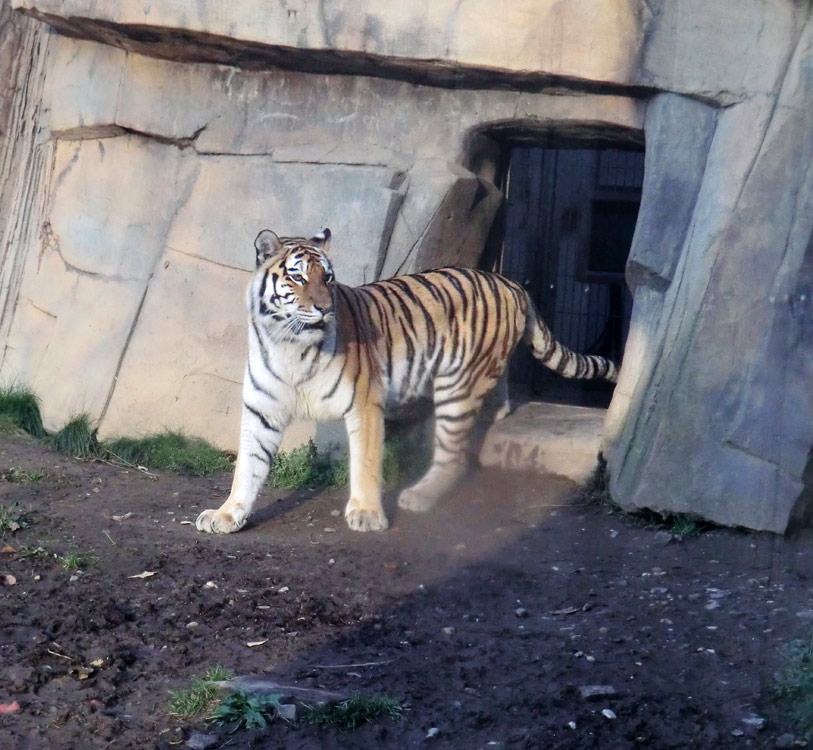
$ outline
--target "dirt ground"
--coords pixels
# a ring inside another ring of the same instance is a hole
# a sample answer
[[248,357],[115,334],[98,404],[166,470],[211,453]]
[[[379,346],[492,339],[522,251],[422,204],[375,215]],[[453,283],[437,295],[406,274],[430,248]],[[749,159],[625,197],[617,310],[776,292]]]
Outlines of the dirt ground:
[[[45,471],[37,482],[0,480],[0,503],[30,510],[31,525],[0,539],[0,705],[17,701],[21,709],[0,717],[0,748],[183,748],[193,730],[218,734],[217,747],[244,748],[687,748],[775,748],[777,737],[792,730],[770,691],[783,643],[813,630],[812,534],[789,539],[717,529],[680,542],[657,529],[585,501],[568,481],[480,470],[451,498],[425,516],[398,511],[389,493],[390,531],[365,535],[348,531],[340,515],[344,491],[313,494],[266,490],[250,525],[237,535],[206,537],[189,524],[201,509],[219,504],[231,484],[228,475],[203,480],[163,473],[157,478],[103,463],[67,459],[30,440],[4,437],[0,449],[0,470]],[[166,715],[168,694],[219,663],[236,675],[266,675],[286,684],[398,697],[406,707],[401,721],[383,720],[352,732],[274,723],[264,733],[227,730],[201,721],[188,723]],[[579,689],[596,685],[611,686],[613,694],[588,701]],[[53,554],[83,557],[79,573],[65,570]]]

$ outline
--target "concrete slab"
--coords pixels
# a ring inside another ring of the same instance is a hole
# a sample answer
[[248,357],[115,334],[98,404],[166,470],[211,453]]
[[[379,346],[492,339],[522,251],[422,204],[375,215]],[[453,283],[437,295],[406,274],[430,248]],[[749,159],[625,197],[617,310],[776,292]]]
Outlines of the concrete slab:
[[487,432],[479,454],[480,461],[484,465],[529,472],[561,475],[580,483],[586,482],[596,467],[606,409],[541,402],[531,402],[521,406],[509,415],[491,426]]

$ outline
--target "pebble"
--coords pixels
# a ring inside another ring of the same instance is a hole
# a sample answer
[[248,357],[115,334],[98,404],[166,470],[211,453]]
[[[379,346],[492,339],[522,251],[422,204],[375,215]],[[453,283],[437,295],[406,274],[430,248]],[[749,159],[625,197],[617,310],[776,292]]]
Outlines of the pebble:
[[760,730],[763,729],[766,723],[766,719],[762,717],[755,714],[751,714],[743,719],[742,718],[743,723],[750,727]]
[[219,740],[219,736],[212,734],[206,734],[199,732],[192,732],[186,742],[186,746],[192,750],[208,750],[216,745]]
[[614,687],[610,685],[585,685],[578,688],[581,698],[585,700],[589,700],[602,697],[610,697],[616,695],[616,691]]
[[616,719],[617,717],[614,711],[610,710],[612,709],[605,708],[601,712],[604,717],[611,720]]
[[296,722],[297,708],[295,704],[278,704],[277,709],[277,715],[281,718],[287,721],[292,722]]
[[720,603],[719,600],[710,600],[704,607],[704,609],[709,610],[709,611],[714,610],[720,607]]
[[191,622],[187,623],[185,627],[188,629],[194,629],[198,627],[199,623],[196,621],[189,621]]
[[335,509],[331,511],[331,516],[335,517],[339,517],[341,515],[341,511],[339,509]]
[[426,738],[426,739],[430,739],[436,737],[440,732],[440,730],[436,727],[432,727],[427,731]]
[[290,590],[288,586],[281,586],[277,591],[278,594],[282,594],[286,593]]
[[514,610],[516,617],[522,618],[527,617],[529,614],[528,610],[523,607],[519,607]]
[[785,733],[776,738],[775,745],[776,748],[789,748],[794,746],[796,742],[796,736],[790,733]]
[[663,546],[667,545],[673,541],[674,537],[671,533],[664,531],[657,531],[654,536],[654,543]]
[[218,588],[217,584],[210,580],[205,583],[204,586],[205,589],[216,589]]
[[442,632],[446,635],[453,635],[455,632],[455,628],[452,626],[447,626],[442,628]]

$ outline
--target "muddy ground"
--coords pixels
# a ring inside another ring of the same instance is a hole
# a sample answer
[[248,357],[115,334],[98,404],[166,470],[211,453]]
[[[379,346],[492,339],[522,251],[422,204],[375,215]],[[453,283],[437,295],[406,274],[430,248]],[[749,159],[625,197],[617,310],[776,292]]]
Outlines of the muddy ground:
[[[218,747],[255,748],[753,748],[771,747],[792,728],[770,691],[783,643],[813,630],[813,587],[810,532],[789,539],[718,529],[679,542],[656,528],[587,502],[569,482],[551,477],[531,478],[493,471],[479,471],[450,499],[424,516],[396,510],[389,494],[390,531],[366,535],[350,532],[339,515],[345,492],[301,493],[266,490],[249,527],[234,536],[203,536],[187,523],[227,495],[229,476],[201,479],[163,473],[156,478],[112,465],[65,458],[28,439],[1,437],[0,470],[19,469],[0,480],[0,503],[30,510],[31,525],[0,539],[0,581],[15,585],[0,585],[0,704],[18,703],[21,709],[0,717],[0,748],[184,748],[191,731],[215,732]],[[400,698],[406,710],[400,722],[384,720],[352,732],[275,723],[262,734],[175,719],[166,713],[168,694],[219,663],[236,675],[262,674],[288,684]],[[586,701],[580,687],[611,685],[614,695]],[[68,571],[52,555],[80,555],[80,573]],[[17,481],[36,469],[46,474],[38,481]]]

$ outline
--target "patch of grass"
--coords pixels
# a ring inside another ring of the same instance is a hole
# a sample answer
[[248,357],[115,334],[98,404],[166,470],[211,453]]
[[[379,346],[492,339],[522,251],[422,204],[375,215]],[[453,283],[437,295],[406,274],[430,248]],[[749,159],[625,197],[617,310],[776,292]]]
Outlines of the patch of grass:
[[72,456],[82,458],[89,458],[100,455],[100,447],[96,437],[96,432],[91,425],[90,418],[85,413],[74,417],[56,433],[50,437],[50,442],[60,452]]
[[166,709],[168,714],[183,718],[190,718],[210,709],[216,700],[218,689],[213,683],[230,679],[232,675],[227,672],[222,666],[217,665],[212,668],[202,677],[193,678],[191,685],[187,688],[174,691],[170,691],[170,697]]
[[43,425],[37,397],[30,391],[24,388],[15,386],[0,387],[0,429],[7,431],[16,428],[22,429],[35,437],[40,438],[45,437],[45,431]]
[[[320,451],[312,441],[286,452],[277,453],[268,481],[272,488],[281,489],[298,489],[303,488],[320,489],[345,487],[349,485],[350,471],[350,459],[347,453],[336,455],[328,451]],[[405,472],[405,467],[409,463],[405,460],[407,444],[402,438],[385,442],[382,465],[383,481],[388,484],[398,481]]]
[[273,488],[283,489],[309,488],[320,489],[328,487],[341,486],[349,477],[349,463],[345,457],[344,462],[335,460],[329,453],[319,451],[312,440],[306,444],[285,452],[280,452],[276,457],[268,481]]
[[705,523],[686,514],[676,514],[669,517],[666,522],[669,526],[668,531],[675,536],[685,538],[694,538],[699,536],[709,527]]
[[789,716],[805,740],[813,740],[813,633],[808,640],[794,640],[784,646],[782,650],[785,661],[784,668],[776,675],[774,689],[776,694],[788,707]]
[[220,724],[234,723],[234,731],[240,728],[251,729],[265,728],[268,722],[276,718],[278,714],[278,708],[281,695],[277,694],[249,694],[242,691],[238,691],[225,697],[213,714],[211,718]]
[[131,438],[120,438],[105,442],[102,447],[113,458],[138,466],[145,466],[151,469],[163,469],[195,476],[209,476],[218,472],[225,472],[233,470],[233,465],[226,455],[202,438],[190,437],[176,431],[166,431],[155,435],[137,439]]
[[347,700],[322,706],[309,708],[303,715],[302,720],[304,724],[334,726],[343,730],[352,730],[366,723],[370,723],[382,717],[387,717],[396,722],[402,717],[403,707],[398,699],[384,696],[371,698],[366,698],[359,695],[354,695]]
[[0,478],[11,483],[23,483],[36,482],[42,480],[46,475],[43,470],[35,469],[27,472],[19,468],[12,468],[0,474]]
[[60,556],[57,556],[57,560],[65,571],[70,572],[74,572],[80,569],[81,565],[85,562],[85,558],[77,552],[70,552]]
[[7,533],[14,532],[27,527],[31,524],[30,514],[19,509],[17,504],[15,503],[9,506],[0,505],[0,535]]

